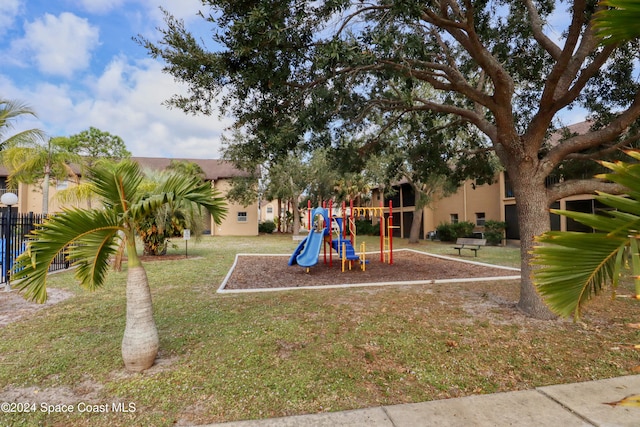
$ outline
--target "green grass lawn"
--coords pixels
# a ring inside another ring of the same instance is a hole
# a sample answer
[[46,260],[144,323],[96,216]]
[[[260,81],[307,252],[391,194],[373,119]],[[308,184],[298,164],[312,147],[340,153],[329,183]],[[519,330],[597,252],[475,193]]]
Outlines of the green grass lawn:
[[[144,374],[129,374],[124,370],[120,355],[125,311],[124,287],[126,272],[111,273],[106,287],[91,293],[78,287],[71,272],[52,275],[48,286],[71,291],[75,296],[0,329],[0,401],[19,393],[21,403],[36,403],[36,410],[28,413],[0,413],[0,426],[65,425],[107,426],[195,424],[340,410],[530,388],[541,385],[588,380],[630,374],[640,362],[640,356],[628,344],[640,342],[640,334],[624,325],[637,320],[637,306],[633,301],[596,298],[580,323],[562,320],[544,322],[526,318],[514,308],[518,298],[518,282],[446,284],[239,294],[215,294],[237,253],[291,253],[297,244],[288,236],[273,235],[247,238],[211,237],[189,242],[189,259],[146,262],[161,342],[158,364]],[[517,267],[521,263],[518,248],[486,247],[479,251],[478,261]],[[393,245],[455,256],[451,243],[427,242],[409,246],[404,239],[396,239]],[[39,404],[56,402],[55,396],[66,396],[75,412],[45,414]],[[366,237],[368,250],[377,250],[377,239]],[[110,410],[99,413],[78,412],[85,407]],[[112,403],[135,411],[115,412]],[[184,253],[184,243],[180,241],[173,253]]]

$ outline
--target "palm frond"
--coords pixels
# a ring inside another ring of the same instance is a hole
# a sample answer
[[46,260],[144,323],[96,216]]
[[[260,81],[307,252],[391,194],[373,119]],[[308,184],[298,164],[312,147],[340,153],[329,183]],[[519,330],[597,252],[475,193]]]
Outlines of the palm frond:
[[24,292],[26,298],[40,302],[46,301],[46,279],[49,268],[57,255],[69,247],[67,258],[77,266],[76,276],[84,287],[93,289],[102,285],[108,268],[108,258],[116,252],[115,240],[118,232],[122,229],[114,212],[103,210],[68,209],[47,220],[29,236],[32,240],[27,244],[26,251],[15,260],[13,277],[17,280],[16,288]]
[[83,182],[77,185],[73,186],[66,189],[57,191],[54,197],[60,204],[68,205],[75,204],[79,204],[83,202],[91,200],[95,195],[94,185],[87,182]]
[[[635,215],[640,217],[640,201],[632,198],[627,197],[623,195],[615,195],[603,193],[599,193],[595,199],[600,202],[608,206],[617,210]],[[640,178],[639,180],[636,182],[640,182]]]
[[565,317],[573,315],[578,318],[582,307],[592,296],[601,292],[607,283],[617,283],[617,271],[616,264],[620,252],[625,250],[629,242],[629,238],[599,233],[549,232],[535,238],[537,242],[542,244],[535,247],[531,264],[542,267],[534,269],[533,276],[534,282],[538,291],[553,312]]
[[[556,210],[551,212],[571,218],[594,229],[597,233],[549,232],[535,238],[539,245],[533,249],[533,260],[530,264],[540,266],[533,271],[533,278],[536,288],[553,311],[564,316],[579,316],[581,308],[588,299],[602,290],[608,283],[615,287],[623,267],[630,261],[634,276],[640,275],[640,256],[637,249],[640,232],[640,163],[616,162],[600,162],[613,172],[598,176],[626,186],[625,196],[598,193],[595,199],[614,210],[596,214]],[[636,160],[640,160],[640,151],[628,151],[627,154]],[[636,293],[640,293],[640,280],[636,279]]]
[[94,186],[96,194],[101,198],[104,205],[108,210],[112,208],[122,213],[128,210],[129,206],[139,201],[139,193],[138,188],[143,178],[139,165],[131,160],[125,160],[115,164],[107,162],[100,162],[90,169],[90,175],[89,180]]
[[188,202],[193,206],[203,207],[210,213],[216,223],[220,224],[225,217],[227,211],[226,202],[217,189],[207,182],[202,182],[202,180],[196,176],[184,175],[178,173],[171,175],[165,182],[165,187],[161,188],[168,193],[174,195],[175,199]]
[[631,234],[636,234],[640,227],[640,216],[622,211],[607,211],[606,213],[596,214],[552,209],[550,212],[556,214],[565,216],[591,228],[600,232],[605,232],[610,235],[622,237],[627,237]]
[[27,105],[18,101],[5,99],[0,99],[0,150],[14,145],[29,144],[46,138],[45,134],[42,130],[36,129],[30,129],[21,131],[12,135],[7,135],[8,131],[13,128],[13,121],[21,116],[28,115],[37,117],[34,111]]
[[17,182],[34,183],[40,178],[45,166],[45,156],[38,156],[38,146],[14,146],[2,151],[2,163],[9,171],[9,181]]
[[[640,180],[640,164],[636,163],[628,163],[620,161],[614,162],[608,162],[602,161],[599,163],[612,171],[613,172],[598,175],[595,177],[617,183],[626,187],[626,194],[635,199],[640,199],[640,189],[637,184]],[[634,158],[637,158],[638,153],[634,151],[626,151],[626,154]]]
[[617,43],[634,39],[640,37],[640,3],[636,0],[601,0],[600,5],[608,7],[595,13],[593,20],[597,35],[602,38],[605,43]]
[[61,180],[71,177],[77,177],[70,165],[71,162],[78,162],[80,157],[76,154],[66,150],[60,146],[57,138],[53,138],[45,145],[34,142],[11,146],[0,153],[2,164],[8,168],[10,173],[9,177],[9,181],[14,182],[22,182],[32,184],[41,181],[46,172],[53,178],[57,180]]
[[5,148],[15,146],[21,146],[38,143],[36,141],[44,141],[46,138],[46,133],[42,130],[33,128],[21,131],[10,136],[3,140],[0,139],[0,148],[4,149]]
[[132,217],[138,219],[145,217],[160,208],[163,204],[168,204],[173,212],[179,208],[187,210],[203,208],[207,210],[218,224],[224,219],[227,210],[224,198],[220,196],[219,192],[208,183],[203,183],[199,178],[178,173],[172,173],[166,177],[155,190],[155,193],[139,201],[136,205],[132,205],[130,209]]

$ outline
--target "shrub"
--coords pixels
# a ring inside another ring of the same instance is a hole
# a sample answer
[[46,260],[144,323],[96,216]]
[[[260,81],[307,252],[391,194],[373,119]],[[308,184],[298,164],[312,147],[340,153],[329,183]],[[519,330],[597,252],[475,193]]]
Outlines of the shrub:
[[372,225],[371,221],[367,220],[355,220],[356,228],[356,233],[359,235],[380,235],[380,228],[379,224]]
[[469,237],[473,237],[473,232],[475,227],[475,223],[463,221],[457,223],[451,224],[454,231],[454,237],[456,238]]
[[488,244],[493,245],[500,245],[504,237],[504,232],[506,228],[506,222],[491,220],[487,220],[485,223],[485,230],[484,235],[486,239]]
[[371,229],[370,235],[380,235],[380,223],[373,225]]
[[454,233],[454,231],[452,227],[452,224],[448,223],[440,223],[436,228],[437,235],[440,240],[443,241],[451,241],[455,240]]
[[436,227],[437,235],[441,241],[454,241],[458,238],[463,237],[473,237],[473,229],[475,228],[475,224],[468,222],[464,222],[452,223],[442,223]]
[[259,231],[260,233],[264,233],[271,234],[276,229],[276,225],[275,222],[271,221],[266,221],[259,224]]

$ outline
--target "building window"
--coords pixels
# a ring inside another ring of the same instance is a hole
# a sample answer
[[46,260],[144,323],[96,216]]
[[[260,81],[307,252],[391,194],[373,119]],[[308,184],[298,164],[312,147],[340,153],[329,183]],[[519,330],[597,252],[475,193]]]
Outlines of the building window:
[[479,226],[484,226],[485,224],[485,213],[483,212],[480,212],[476,213],[476,225]]
[[450,221],[453,225],[454,224],[459,222],[458,214],[450,214]]
[[62,181],[57,181],[57,184],[56,189],[59,190],[63,190],[68,189],[69,183],[67,180],[60,180]]
[[505,192],[504,197],[507,198],[512,198],[515,196],[511,180],[510,180],[509,176],[505,171],[504,176],[505,188]]
[[247,212],[238,212],[237,217],[238,222],[247,222]]
[[269,205],[270,206],[267,206],[266,210],[267,214],[273,214],[273,207]]

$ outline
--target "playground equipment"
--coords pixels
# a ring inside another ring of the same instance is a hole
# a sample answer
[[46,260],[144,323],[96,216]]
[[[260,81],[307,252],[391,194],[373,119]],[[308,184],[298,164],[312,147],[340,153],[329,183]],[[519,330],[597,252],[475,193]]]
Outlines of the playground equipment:
[[353,207],[352,202],[347,216],[346,204],[342,204],[342,217],[328,214],[333,211],[331,201],[328,208],[319,207],[312,210],[310,206],[308,219],[309,235],[301,241],[289,260],[289,266],[296,265],[307,268],[316,265],[320,257],[320,250],[324,248],[324,263],[332,267],[333,259],[333,251],[336,251],[341,262],[343,273],[348,265],[350,271],[354,261],[358,261],[362,270],[366,270],[367,259],[366,258],[364,241],[360,246],[360,252],[356,254],[356,218],[368,214],[379,217],[380,223],[380,261],[393,264],[393,250],[392,235],[390,231],[393,227],[392,212],[392,203],[389,203],[389,216],[385,222],[384,213],[385,209],[382,205],[378,208],[366,207]]

